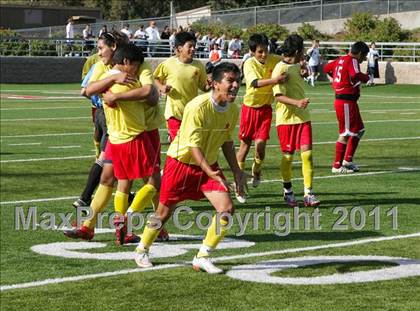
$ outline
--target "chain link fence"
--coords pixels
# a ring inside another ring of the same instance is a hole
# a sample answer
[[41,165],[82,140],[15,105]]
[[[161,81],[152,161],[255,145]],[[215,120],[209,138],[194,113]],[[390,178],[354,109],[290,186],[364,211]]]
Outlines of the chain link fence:
[[[185,26],[195,21],[199,21],[205,24],[214,23],[220,23],[235,26],[246,29],[260,23],[270,23],[285,24],[309,22],[332,19],[349,18],[353,14],[357,12],[369,12],[376,15],[381,14],[387,14],[412,11],[420,11],[420,1],[416,0],[364,0],[348,1],[326,0],[313,0],[282,4],[226,10],[227,11],[215,11],[208,14],[193,14],[188,16],[176,17],[176,22],[169,17],[157,17],[145,19],[139,19],[120,21],[107,21],[91,24],[93,32],[97,35],[102,26],[106,25],[109,30],[113,29],[120,30],[125,23],[131,25],[131,30],[134,32],[141,23],[147,27],[150,20],[156,21],[157,27],[162,30],[164,26],[171,25],[181,25]],[[65,38],[65,25],[60,26],[16,30],[22,37],[29,38]],[[85,25],[74,25],[74,32],[77,38],[82,36],[82,32]]]

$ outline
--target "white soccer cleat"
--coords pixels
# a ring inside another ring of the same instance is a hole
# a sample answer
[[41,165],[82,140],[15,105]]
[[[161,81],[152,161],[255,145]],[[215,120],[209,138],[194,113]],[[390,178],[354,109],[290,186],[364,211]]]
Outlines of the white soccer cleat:
[[332,167],[331,172],[334,174],[353,174],[354,172],[354,171],[350,169],[343,166],[342,166],[339,168]]
[[358,166],[355,163],[346,161],[344,160],[342,164],[342,166],[343,166],[348,169],[352,170],[354,172],[358,172],[360,170]]
[[223,270],[215,266],[208,257],[199,257],[195,256],[192,262],[193,269],[197,271],[202,271],[206,272],[210,274],[218,274],[223,273]]
[[235,192],[235,196],[237,201],[242,204],[246,202],[246,197],[244,194],[242,197],[239,193]]
[[153,267],[153,265],[150,260],[148,250],[141,248],[137,247],[135,251],[135,261],[138,267],[143,268],[148,268]]
[[319,206],[321,202],[317,199],[315,195],[311,193],[304,196],[304,206],[307,207],[315,207]]

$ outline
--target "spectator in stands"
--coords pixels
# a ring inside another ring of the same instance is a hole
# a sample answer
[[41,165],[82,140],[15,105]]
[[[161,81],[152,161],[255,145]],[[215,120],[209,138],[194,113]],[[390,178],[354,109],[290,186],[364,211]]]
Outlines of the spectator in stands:
[[222,52],[219,48],[219,45],[216,43],[213,44],[213,49],[210,51],[209,56],[209,61],[214,65],[218,64],[221,61],[222,57]]
[[242,46],[242,44],[238,35],[235,35],[231,41],[229,42],[228,49],[228,57],[230,58],[237,59],[240,57],[240,53]]
[[215,43],[217,43],[219,47],[220,51],[221,49],[222,54],[222,56],[225,51],[225,42],[226,36],[225,34],[221,34],[223,35],[221,36],[215,40]]
[[162,57],[166,57],[170,56],[170,52],[169,39],[171,35],[171,31],[169,27],[170,26],[165,26],[163,31],[162,32],[160,37],[162,41],[161,43],[161,47],[160,49],[161,51],[159,56]]
[[103,25],[99,32],[98,37],[98,38],[102,36],[101,35],[108,32],[107,27],[107,25]]
[[140,40],[136,43],[141,49],[143,53],[146,53],[148,44],[147,39],[148,37],[144,29],[144,25],[142,24],[141,24],[134,34],[134,39]]
[[157,46],[161,38],[160,37],[159,31],[156,25],[156,21],[150,21],[149,26],[145,30],[148,37],[148,57],[154,57],[156,56]]
[[367,55],[368,64],[367,68],[367,72],[369,76],[369,80],[367,83],[368,86],[373,86],[374,84],[374,80],[375,78],[379,78],[379,67],[378,63],[379,57],[379,53],[376,49],[376,47],[375,42],[372,42],[370,46],[369,52]]
[[275,37],[271,37],[273,38],[270,38],[269,47],[269,53],[272,54],[276,54],[276,52],[278,48],[279,47],[277,42],[278,40],[279,39]]
[[130,40],[132,37],[132,33],[129,29],[129,24],[125,24],[123,28],[121,30],[122,33],[125,34]]
[[69,18],[66,27],[66,34],[67,44],[68,48],[70,51],[69,55],[72,56],[73,46],[74,41],[72,40],[74,37],[74,30],[73,23],[74,23],[72,18]]
[[208,32],[207,35],[203,36],[201,41],[201,45],[204,46],[205,57],[208,57],[210,52],[213,49],[211,48],[214,42],[213,34],[210,32]]
[[87,24],[82,33],[84,42],[84,44],[87,50],[91,51],[93,49],[94,45],[94,35],[90,24]]

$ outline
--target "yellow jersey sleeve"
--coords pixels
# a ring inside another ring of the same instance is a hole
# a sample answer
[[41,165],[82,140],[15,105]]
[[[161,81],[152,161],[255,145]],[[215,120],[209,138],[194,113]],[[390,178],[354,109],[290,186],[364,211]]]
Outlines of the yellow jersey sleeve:
[[[278,84],[273,87],[273,96],[282,95],[297,100],[305,98],[304,85],[304,81],[300,74],[300,64],[288,64],[281,62],[276,65],[273,72],[273,76],[283,73],[287,73],[287,80],[283,83]],[[286,104],[278,101],[276,104],[276,126],[280,125],[301,124],[310,121],[310,114],[308,108],[304,109],[296,106]]]
[[93,65],[99,61],[100,61],[100,58],[97,53],[95,53],[87,58],[85,63],[84,64],[82,71],[82,81],[88,73],[90,69],[92,66]]
[[102,79],[106,77],[107,76],[103,75],[111,69],[111,66],[109,66],[105,65],[102,61],[98,61],[95,66],[91,77],[89,81],[89,83],[97,81]]

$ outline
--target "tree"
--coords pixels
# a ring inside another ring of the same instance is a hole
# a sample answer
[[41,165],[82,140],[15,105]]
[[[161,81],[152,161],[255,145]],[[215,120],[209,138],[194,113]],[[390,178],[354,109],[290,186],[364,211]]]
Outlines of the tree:
[[298,27],[297,31],[300,36],[305,40],[316,40],[314,39],[323,40],[328,38],[328,36],[324,34],[323,34],[315,28],[312,24],[306,23],[302,23],[302,26]]
[[345,30],[346,32],[345,39],[351,41],[365,40],[369,40],[372,32],[376,28],[377,22],[377,18],[373,16],[369,13],[354,13],[352,17],[345,22]]

